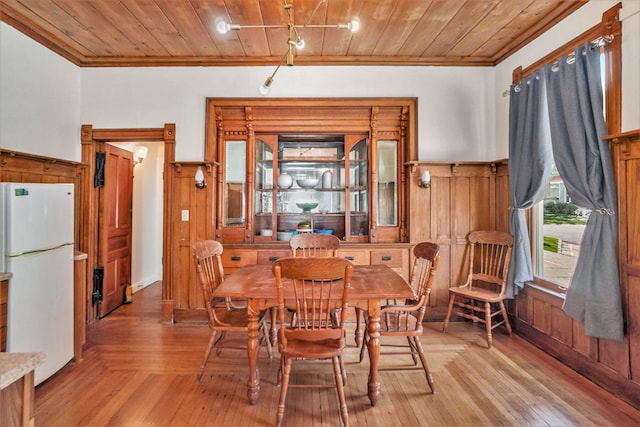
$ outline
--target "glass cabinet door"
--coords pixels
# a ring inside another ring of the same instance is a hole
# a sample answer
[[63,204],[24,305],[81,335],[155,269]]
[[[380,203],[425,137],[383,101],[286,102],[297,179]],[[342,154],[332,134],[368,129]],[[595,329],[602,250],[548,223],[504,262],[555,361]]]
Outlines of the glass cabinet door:
[[368,174],[368,146],[366,138],[357,137],[357,139],[353,145],[349,150],[348,165],[349,174],[348,179],[349,205],[349,237],[345,240],[356,241],[367,241],[369,232],[369,197]]
[[[288,240],[297,233],[310,232],[333,234],[342,240],[356,242],[369,242],[371,223],[370,153],[371,149],[368,139],[362,135],[290,135],[260,134],[255,137],[254,160],[252,223],[254,241],[269,241]],[[380,165],[394,164],[396,157],[386,152],[396,150],[395,145],[388,146],[377,145],[378,149],[382,149],[385,160],[380,160]],[[397,221],[397,208],[392,208],[391,218],[383,222]],[[398,174],[396,165],[389,180],[393,182]]]
[[255,178],[254,213],[254,238],[257,240],[274,240],[275,236],[273,224],[273,216],[277,209],[276,202],[274,198],[274,136],[266,136],[263,138],[256,138],[255,147]]
[[346,236],[345,215],[346,204],[345,195],[346,181],[344,135],[279,135],[277,145],[276,179],[277,240],[286,240],[297,233],[310,232],[333,234],[342,239]]

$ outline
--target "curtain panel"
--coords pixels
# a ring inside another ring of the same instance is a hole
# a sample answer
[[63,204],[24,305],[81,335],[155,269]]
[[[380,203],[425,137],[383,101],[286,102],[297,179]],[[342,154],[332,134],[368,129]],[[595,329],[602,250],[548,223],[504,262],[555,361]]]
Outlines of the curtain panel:
[[551,178],[552,154],[549,130],[549,121],[546,103],[544,73],[534,73],[519,84],[512,85],[510,89],[509,134],[509,173],[511,206],[510,219],[510,231],[514,239],[511,262],[508,276],[506,294],[507,298],[513,298],[525,284],[533,280],[529,233],[525,217],[524,210],[533,206],[544,198]]
[[623,319],[617,255],[616,250],[617,238],[616,191],[609,146],[602,138],[607,133],[604,117],[602,82],[599,47],[587,43],[583,46],[576,48],[573,55],[561,57],[556,64],[545,65],[543,73],[546,77],[550,128],[554,160],[572,201],[578,206],[592,210],[583,235],[580,251],[563,307],[566,314],[584,324],[586,335],[619,341],[623,339]]

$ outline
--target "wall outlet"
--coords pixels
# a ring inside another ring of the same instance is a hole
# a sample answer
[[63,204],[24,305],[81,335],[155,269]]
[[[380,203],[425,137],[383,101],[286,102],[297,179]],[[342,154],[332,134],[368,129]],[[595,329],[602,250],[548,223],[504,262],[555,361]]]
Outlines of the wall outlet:
[[181,213],[181,217],[182,221],[189,221],[189,210],[182,210]]

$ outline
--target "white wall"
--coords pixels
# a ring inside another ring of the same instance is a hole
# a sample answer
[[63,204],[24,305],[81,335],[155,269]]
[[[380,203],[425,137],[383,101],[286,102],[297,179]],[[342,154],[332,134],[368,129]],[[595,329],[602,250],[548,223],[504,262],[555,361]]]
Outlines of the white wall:
[[[495,118],[496,152],[498,157],[508,157],[508,132],[509,98],[502,96],[502,92],[509,89],[512,81],[512,71],[519,66],[527,67],[595,25],[601,21],[603,12],[616,5],[618,1],[599,0],[588,2],[570,16],[504,61],[495,67],[495,83],[496,89],[493,95],[495,103]],[[622,66],[623,70],[622,83],[622,132],[640,128],[640,68],[640,0],[627,0],[622,2],[622,8],[619,15],[622,22]]]
[[80,92],[81,70],[71,63],[18,32],[4,23],[0,21],[0,147],[12,150],[71,160],[80,160],[81,148],[79,141],[80,129]]
[[[280,68],[268,97],[415,97],[419,98],[418,117],[419,157],[424,160],[495,160],[493,124],[493,70],[489,68],[463,67],[294,67]],[[167,122],[176,123],[176,160],[202,160],[205,135],[205,98],[210,97],[260,97],[257,88],[272,71],[274,67],[160,67],[156,68],[92,68],[83,70],[81,120],[100,128],[117,127],[157,127]]]
[[147,155],[143,162],[134,166],[134,175],[132,233],[132,274],[131,278],[134,292],[162,278],[162,265],[163,219],[163,178],[164,148],[162,143],[145,143],[141,144],[149,148]]

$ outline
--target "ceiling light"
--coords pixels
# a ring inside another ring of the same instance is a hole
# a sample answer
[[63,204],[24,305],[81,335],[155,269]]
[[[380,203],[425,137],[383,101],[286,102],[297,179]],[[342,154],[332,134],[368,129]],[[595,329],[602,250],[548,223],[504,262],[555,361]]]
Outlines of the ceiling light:
[[359,20],[357,18],[353,18],[349,23],[342,25],[341,24],[338,28],[342,29],[346,29],[352,32],[356,32],[359,30],[360,26]]
[[219,20],[216,20],[216,30],[221,34],[225,34],[232,30],[239,30],[240,26],[236,25],[232,25],[228,23],[221,19],[217,19]]
[[260,94],[267,95],[275,76],[281,65],[285,63],[289,66],[294,65],[294,50],[299,50],[303,48],[305,43],[301,36],[306,28],[330,28],[345,29],[354,32],[358,31],[360,24],[356,17],[346,24],[335,24],[331,25],[325,24],[310,24],[310,22],[322,3],[326,3],[328,0],[318,0],[317,4],[303,25],[297,25],[294,23],[293,10],[293,4],[283,0],[283,6],[288,15],[288,20],[286,24],[278,25],[238,25],[229,23],[219,18],[216,21],[216,28],[219,33],[225,34],[233,30],[239,30],[245,28],[284,28],[289,30],[289,36],[287,42],[287,48],[279,63],[276,67],[274,71],[259,88]]
[[261,95],[267,95],[269,91],[269,89],[273,81],[273,77],[271,76],[269,76],[261,86],[260,84],[259,91]]

